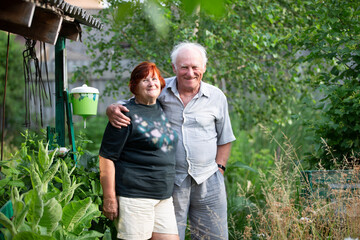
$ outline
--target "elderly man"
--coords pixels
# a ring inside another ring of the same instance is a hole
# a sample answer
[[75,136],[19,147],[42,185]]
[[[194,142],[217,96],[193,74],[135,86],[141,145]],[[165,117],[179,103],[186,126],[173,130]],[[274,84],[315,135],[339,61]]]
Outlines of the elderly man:
[[[201,81],[206,69],[207,58],[205,48],[196,43],[183,42],[174,47],[171,56],[173,70],[176,76],[166,80],[166,86],[158,98],[172,126],[178,132],[179,140],[176,152],[176,175],[173,196],[176,215],[180,238],[185,240],[185,231],[188,218],[192,239],[228,239],[226,190],[223,176],[231,148],[231,142],[235,140],[229,117],[227,99],[221,90],[216,87]],[[117,127],[126,126],[130,121],[120,111],[128,111],[118,104],[108,106],[107,112],[110,122]]]

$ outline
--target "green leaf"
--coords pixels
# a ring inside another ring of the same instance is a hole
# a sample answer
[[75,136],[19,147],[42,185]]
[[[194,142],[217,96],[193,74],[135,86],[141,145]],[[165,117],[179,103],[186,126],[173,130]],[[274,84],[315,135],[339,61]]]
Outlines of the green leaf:
[[70,187],[71,185],[71,180],[70,175],[68,171],[68,168],[65,162],[63,162],[62,161],[61,166],[62,167],[60,173],[61,173],[62,185],[63,189],[66,189]]
[[42,235],[32,232],[20,232],[12,239],[15,240],[56,240],[56,239],[50,236],[46,236]]
[[99,232],[95,231],[91,230],[93,231],[88,231],[84,232],[80,235],[78,235],[71,233],[67,233],[66,236],[66,240],[91,240],[98,239],[104,235]]
[[31,225],[33,230],[36,228],[42,216],[43,216],[44,206],[43,200],[42,200],[40,192],[34,189],[33,189],[28,192],[27,193],[25,197],[25,204],[30,206],[29,207],[29,211],[26,218]]
[[97,239],[103,237],[104,234],[101,233],[93,230],[89,231],[87,231],[82,233],[80,236],[76,236],[75,240],[92,240]]
[[164,39],[166,38],[169,31],[169,23],[167,18],[165,18],[164,10],[161,5],[156,2],[158,1],[150,0],[149,0],[147,5],[145,6],[144,11],[147,16],[159,35],[160,36]]
[[202,8],[208,13],[211,15],[213,15],[216,17],[220,17],[224,15],[225,13],[225,0],[202,0],[201,3],[201,8]]
[[258,173],[258,171],[243,163],[239,161],[237,161],[233,163],[232,162],[231,167],[241,168],[246,169],[253,172]]
[[189,14],[193,14],[196,8],[199,6],[201,1],[199,0],[183,0],[180,2],[182,2],[184,10]]
[[336,76],[338,76],[340,72],[338,68],[336,67],[338,66],[335,66],[331,69],[330,73]]
[[42,191],[42,188],[43,184],[40,177],[39,173],[37,172],[35,166],[34,168],[34,164],[33,163],[30,167],[30,175],[33,189],[36,189],[38,191]]
[[10,177],[6,177],[6,178],[0,180],[0,188],[4,188],[10,181]]
[[25,187],[25,183],[21,180],[12,180],[7,184],[12,187],[17,187],[21,188]]
[[55,230],[52,235],[54,237],[55,237],[56,240],[65,240],[66,238],[64,229],[60,224]]
[[88,229],[91,227],[91,223],[93,219],[95,219],[101,215],[101,211],[99,211],[98,206],[92,203],[89,207],[86,212],[80,220],[81,221],[78,221],[74,228],[73,233],[79,235],[84,229]]
[[0,228],[0,233],[2,233],[5,240],[6,239],[11,239],[13,238],[11,233],[9,229],[5,228]]
[[66,231],[70,232],[74,231],[76,227],[80,224],[79,222],[86,214],[88,208],[90,207],[91,203],[91,199],[90,197],[83,200],[70,202],[70,203],[63,208],[63,214],[62,219],[63,225]]
[[45,227],[47,231],[48,234],[50,234],[55,230],[59,223],[62,217],[62,208],[60,204],[55,198],[51,198],[50,200],[45,203],[43,215],[39,223],[39,225]]
[[39,148],[38,153],[38,160],[39,168],[42,174],[43,173],[50,167],[51,163],[50,161],[51,161],[48,154],[48,150],[47,147],[49,146],[44,147],[43,143],[40,140],[38,143]]
[[1,224],[10,231],[12,236],[16,236],[15,235],[17,232],[14,225],[9,218],[5,216],[1,211],[0,213],[0,224]]
[[127,18],[131,16],[134,12],[134,4],[129,1],[130,2],[120,2],[116,3],[115,10],[113,14],[113,21],[118,24],[125,20]]
[[47,190],[48,184],[54,177],[58,170],[61,163],[61,161],[57,161],[56,163],[51,166],[49,170],[45,171],[45,172],[42,178],[43,190],[46,194]]
[[72,198],[75,191],[79,186],[83,184],[83,183],[76,184],[76,181],[74,181],[74,183],[70,186],[65,189],[59,194],[57,198],[60,203],[61,201],[62,206],[65,206]]
[[23,225],[27,214],[29,210],[29,205],[25,205],[25,204],[22,200],[18,199],[15,199],[11,202],[13,202],[14,213],[14,217],[13,222],[16,228],[17,229],[18,229]]

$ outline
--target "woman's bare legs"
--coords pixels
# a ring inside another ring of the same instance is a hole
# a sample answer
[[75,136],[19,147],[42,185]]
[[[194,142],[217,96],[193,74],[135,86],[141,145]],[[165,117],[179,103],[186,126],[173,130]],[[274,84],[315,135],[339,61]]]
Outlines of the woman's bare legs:
[[176,234],[166,234],[153,232],[152,235],[152,236],[151,240],[179,240],[179,236]]

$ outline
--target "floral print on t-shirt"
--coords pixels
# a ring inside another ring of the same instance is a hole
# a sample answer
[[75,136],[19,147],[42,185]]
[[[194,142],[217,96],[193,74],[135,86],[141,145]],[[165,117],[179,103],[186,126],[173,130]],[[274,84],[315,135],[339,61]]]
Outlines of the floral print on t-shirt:
[[171,143],[174,141],[176,133],[171,127],[170,123],[167,120],[164,113],[162,113],[161,117],[161,121],[153,121],[145,119],[142,117],[136,114],[134,116],[134,120],[136,124],[139,131],[143,133],[144,133],[145,136],[149,138],[150,142],[155,146],[165,152],[172,151],[173,147]]

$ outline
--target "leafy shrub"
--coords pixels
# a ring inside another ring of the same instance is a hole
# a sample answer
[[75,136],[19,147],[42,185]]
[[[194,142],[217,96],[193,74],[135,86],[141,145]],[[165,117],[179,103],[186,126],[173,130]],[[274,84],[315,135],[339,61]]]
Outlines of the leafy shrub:
[[[11,199],[14,211],[14,216],[11,222],[4,214],[0,214],[0,223],[6,227],[6,229],[1,229],[7,239],[23,239],[23,236],[42,239],[96,239],[104,235],[94,230],[89,230],[92,220],[98,218],[101,213],[97,204],[93,203],[90,196],[84,199],[74,198],[75,190],[83,183],[77,183],[77,179],[72,174],[76,168],[74,167],[69,171],[66,163],[60,158],[56,158],[56,150],[51,153],[44,146],[42,142],[38,142],[38,151],[34,154],[29,155],[25,143],[22,147],[19,153],[15,156],[14,162],[23,163],[22,167],[30,178],[31,187],[20,192],[17,187],[11,187]],[[5,177],[10,182],[17,179],[25,179],[20,177],[18,172],[14,171]],[[22,185],[26,186],[27,182]]]
[[[332,160],[334,156],[341,166],[344,159],[351,160],[350,156],[354,153],[356,158],[359,154],[359,125],[357,120],[359,116],[359,95],[360,53],[359,49],[360,31],[359,25],[360,23],[358,3],[354,1],[328,1],[324,2],[312,0],[307,2],[303,2],[302,9],[298,15],[303,17],[304,26],[301,32],[297,30],[290,34],[289,43],[293,46],[301,68],[303,77],[308,79],[307,84],[317,89],[317,97],[312,100],[317,102],[313,110],[322,114],[317,118],[312,118],[311,125],[315,133],[314,140],[316,144],[315,154],[309,160],[313,165],[319,163],[328,168],[337,168]],[[334,155],[330,155],[325,145],[329,145]],[[319,96],[321,100],[317,103]]]
[[344,166],[347,161],[351,161],[351,165],[359,164],[358,160],[360,155],[360,126],[359,122],[360,116],[360,86],[357,80],[355,81],[348,81],[341,85],[337,85],[327,86],[324,90],[326,96],[318,107],[323,113],[322,117],[313,123],[313,127],[318,138],[315,139],[317,154],[316,156],[310,159],[314,165],[320,161],[321,165],[328,169],[333,168],[338,168]]

